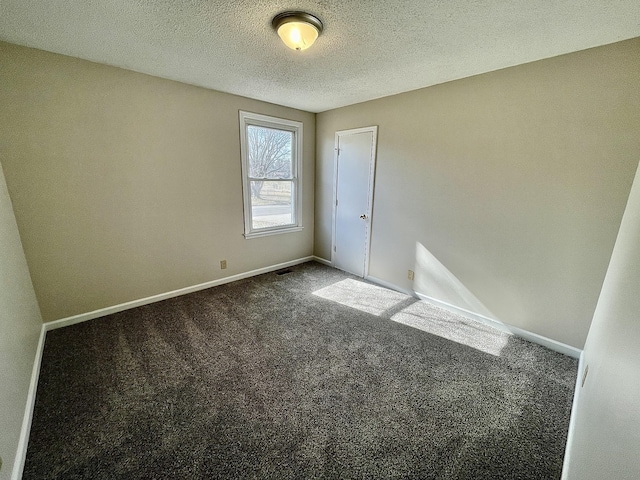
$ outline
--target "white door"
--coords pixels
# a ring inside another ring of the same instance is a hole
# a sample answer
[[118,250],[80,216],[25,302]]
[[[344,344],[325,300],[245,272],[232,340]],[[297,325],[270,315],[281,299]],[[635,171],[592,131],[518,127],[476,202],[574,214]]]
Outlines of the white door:
[[376,149],[377,126],[336,132],[336,150],[334,204],[334,228],[332,260],[335,267],[362,277],[368,275],[368,261],[371,230],[371,222]]

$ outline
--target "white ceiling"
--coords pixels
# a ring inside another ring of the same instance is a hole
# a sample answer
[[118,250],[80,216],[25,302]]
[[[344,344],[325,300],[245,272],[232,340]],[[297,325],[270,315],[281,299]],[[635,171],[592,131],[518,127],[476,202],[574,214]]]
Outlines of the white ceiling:
[[[314,112],[322,111],[553,56],[640,36],[640,0],[315,0],[0,0],[0,40],[32,47]],[[283,10],[303,10],[318,16],[326,28],[313,47],[303,52],[295,52],[284,46],[270,26],[271,18]]]

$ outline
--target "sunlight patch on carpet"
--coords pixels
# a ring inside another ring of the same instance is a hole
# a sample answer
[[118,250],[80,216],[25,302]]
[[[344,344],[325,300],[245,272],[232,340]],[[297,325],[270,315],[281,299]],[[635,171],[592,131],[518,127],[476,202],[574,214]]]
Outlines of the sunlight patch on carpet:
[[341,304],[373,315],[380,316],[389,310],[410,298],[408,295],[352,279],[345,279],[329,286],[313,292],[313,294],[319,297],[336,302]]
[[510,335],[485,324],[448,312],[424,301],[418,301],[392,316],[390,320],[395,321],[473,348],[480,351],[496,356],[500,356],[502,350],[507,344]]

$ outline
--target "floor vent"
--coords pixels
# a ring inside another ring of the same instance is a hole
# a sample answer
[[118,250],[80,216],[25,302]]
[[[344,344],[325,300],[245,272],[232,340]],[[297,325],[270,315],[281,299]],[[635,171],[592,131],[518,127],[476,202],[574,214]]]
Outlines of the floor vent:
[[290,273],[292,273],[293,270],[288,268],[287,269],[283,269],[275,272],[277,276],[278,275],[282,275]]

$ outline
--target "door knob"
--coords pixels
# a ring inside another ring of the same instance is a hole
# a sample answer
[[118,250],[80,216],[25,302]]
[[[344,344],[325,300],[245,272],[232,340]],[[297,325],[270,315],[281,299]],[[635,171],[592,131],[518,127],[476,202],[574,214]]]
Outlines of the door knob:
[[361,216],[360,214],[360,219],[365,219],[367,218],[366,214],[362,214]]

